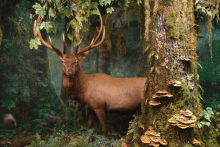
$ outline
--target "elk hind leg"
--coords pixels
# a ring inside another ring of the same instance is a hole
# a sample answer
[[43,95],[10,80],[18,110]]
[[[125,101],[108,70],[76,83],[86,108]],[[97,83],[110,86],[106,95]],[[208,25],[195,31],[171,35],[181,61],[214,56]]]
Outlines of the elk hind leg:
[[102,109],[96,109],[94,110],[96,114],[99,119],[103,130],[106,136],[106,137],[110,138],[108,132],[107,124],[106,119],[106,114],[104,110]]
[[87,128],[88,130],[91,129],[92,126],[94,121],[95,113],[93,110],[90,110],[89,115],[88,123],[87,124]]

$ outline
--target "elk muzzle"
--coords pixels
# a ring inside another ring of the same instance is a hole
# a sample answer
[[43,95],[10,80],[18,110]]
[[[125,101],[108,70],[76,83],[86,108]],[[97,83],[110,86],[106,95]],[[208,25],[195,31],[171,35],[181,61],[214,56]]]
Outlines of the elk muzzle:
[[69,69],[67,72],[68,76],[71,77],[73,76],[74,72],[72,69]]

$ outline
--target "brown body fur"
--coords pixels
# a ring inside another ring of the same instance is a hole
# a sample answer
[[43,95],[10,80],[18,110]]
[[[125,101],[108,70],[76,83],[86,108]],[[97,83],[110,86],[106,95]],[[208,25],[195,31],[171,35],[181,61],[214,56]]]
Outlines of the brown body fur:
[[63,72],[63,87],[66,94],[68,98],[72,100],[76,100],[87,108],[91,109],[93,111],[89,114],[88,129],[90,129],[94,120],[94,112],[98,117],[101,123],[104,133],[108,136],[105,111],[124,111],[135,110],[142,103],[144,99],[144,95],[143,90],[147,78],[117,78],[111,77],[105,74],[95,73],[97,74],[85,74],[82,70],[78,64],[76,69],[78,69],[73,77],[69,77]]

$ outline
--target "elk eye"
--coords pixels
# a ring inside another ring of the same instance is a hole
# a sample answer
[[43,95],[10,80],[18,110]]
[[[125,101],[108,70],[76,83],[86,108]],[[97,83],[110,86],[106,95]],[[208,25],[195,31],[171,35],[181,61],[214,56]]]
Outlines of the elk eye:
[[78,61],[75,62],[78,63]]
[[62,62],[63,63],[64,63],[63,59]]

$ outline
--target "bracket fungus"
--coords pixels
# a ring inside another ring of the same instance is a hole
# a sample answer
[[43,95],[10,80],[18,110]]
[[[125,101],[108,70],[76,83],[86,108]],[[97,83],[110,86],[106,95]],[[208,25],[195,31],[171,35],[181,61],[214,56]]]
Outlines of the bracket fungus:
[[186,110],[186,111],[181,110],[179,114],[175,114],[173,117],[168,120],[169,124],[170,122],[172,126],[177,126],[182,129],[189,128],[191,128],[195,126],[195,123],[197,119],[190,110]]
[[164,98],[168,98],[173,97],[173,95],[169,93],[165,90],[159,90],[156,95],[153,95],[151,101],[149,103],[150,105],[155,106],[160,105],[161,104],[160,100],[157,99]]
[[180,60],[185,61],[189,61],[195,57],[192,56],[185,56],[187,57],[182,56],[181,55]]
[[167,145],[167,144],[166,140],[162,139],[161,140],[160,134],[159,132],[155,132],[155,131],[152,126],[149,126],[148,130],[144,133],[145,134],[140,137],[140,138],[142,142],[143,143],[148,145],[149,146],[159,147],[161,143],[162,146],[163,145]]
[[195,139],[193,141],[193,145],[200,146],[201,146],[201,142]]
[[168,84],[173,86],[176,87],[181,87],[181,81],[173,80],[172,80],[168,82]]
[[157,93],[157,95],[153,95],[152,99],[154,96],[157,98],[172,97],[173,97],[173,95],[169,93],[165,90],[159,90]]
[[161,104],[161,102],[157,100],[153,99],[152,98],[150,102],[149,100],[149,104],[153,106],[156,106]]
[[197,24],[193,24],[193,27],[199,27],[201,26]]
[[164,95],[168,93],[166,90],[160,90],[156,92],[158,93],[156,94],[163,95]]

